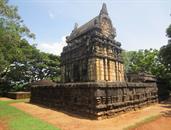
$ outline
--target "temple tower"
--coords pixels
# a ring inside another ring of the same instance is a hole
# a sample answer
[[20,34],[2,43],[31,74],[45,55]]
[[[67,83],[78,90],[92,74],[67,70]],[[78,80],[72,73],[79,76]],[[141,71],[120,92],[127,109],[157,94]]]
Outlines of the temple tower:
[[85,24],[79,27],[78,28],[78,24],[75,24],[75,26],[73,30],[70,35],[66,37],[67,46],[65,46],[61,55],[62,65],[61,63],[62,77],[62,82],[85,82],[94,81],[121,82],[125,81],[124,76],[124,72],[123,61],[121,57],[121,53],[122,49],[120,48],[121,44],[115,40],[116,34],[115,28],[113,27],[112,22],[108,14],[107,7],[106,9],[106,4],[103,4],[102,8],[98,16],[97,16]]
[[57,109],[71,113],[78,114],[84,117],[87,117],[95,119],[104,119],[116,116],[117,114],[136,109],[149,105],[158,101],[158,91],[156,83],[154,77],[147,75],[135,75],[132,79],[131,75],[129,78],[131,82],[125,81],[124,74],[123,61],[121,57],[121,53],[122,49],[120,48],[121,44],[115,40],[116,34],[115,29],[112,25],[112,23],[108,14],[107,9],[104,3],[98,16],[94,18],[87,23],[79,27],[76,23],[74,29],[71,33],[67,38],[67,46],[65,46],[61,55],[62,82],[55,85],[48,85],[44,84],[36,86],[31,86],[31,102],[34,103]]

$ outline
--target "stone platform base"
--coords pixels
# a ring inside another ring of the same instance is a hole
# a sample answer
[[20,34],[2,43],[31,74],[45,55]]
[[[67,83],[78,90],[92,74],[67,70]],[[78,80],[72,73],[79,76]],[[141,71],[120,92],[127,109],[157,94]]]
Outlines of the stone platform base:
[[30,92],[8,92],[7,96],[8,98],[17,99],[21,99],[30,98]]
[[144,106],[149,105],[158,101],[157,88],[157,87],[156,83],[141,83],[119,82],[86,82],[84,83],[68,83],[58,84],[54,87],[55,86],[44,86],[38,87],[40,86],[32,87],[31,90],[31,98],[30,102],[46,106],[51,108],[60,109],[69,112],[78,114],[84,117],[87,117],[95,119],[102,119],[112,117],[120,113],[135,109],[140,108]]

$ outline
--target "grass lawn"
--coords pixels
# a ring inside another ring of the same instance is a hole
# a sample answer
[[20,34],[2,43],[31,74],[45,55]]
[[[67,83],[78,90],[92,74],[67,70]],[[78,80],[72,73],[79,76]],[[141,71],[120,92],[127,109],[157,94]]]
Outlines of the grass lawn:
[[11,103],[19,102],[23,102],[25,100],[14,100],[10,101],[0,101],[0,118],[1,122],[6,122],[7,130],[59,130],[59,129],[47,123],[28,114],[16,108],[9,105]]

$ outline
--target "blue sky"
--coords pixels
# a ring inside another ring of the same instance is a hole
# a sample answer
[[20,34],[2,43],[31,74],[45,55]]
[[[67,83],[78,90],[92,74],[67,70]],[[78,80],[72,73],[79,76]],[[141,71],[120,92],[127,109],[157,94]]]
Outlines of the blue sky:
[[19,12],[25,24],[29,27],[32,32],[36,34],[36,40],[32,42],[34,42],[41,51],[57,54],[59,55],[61,53],[63,46],[66,46],[65,40],[65,36],[70,34],[74,26],[75,21],[80,25],[84,24],[90,20],[94,17],[98,15],[101,8],[103,2],[105,2],[107,5],[108,12],[113,24],[116,29],[117,35],[116,40],[122,42],[122,48],[126,50],[133,50],[154,48],[159,49],[162,45],[167,44],[167,38],[165,32],[166,28],[171,24],[171,0],[108,0],[48,0],[10,0],[10,4],[18,6]]

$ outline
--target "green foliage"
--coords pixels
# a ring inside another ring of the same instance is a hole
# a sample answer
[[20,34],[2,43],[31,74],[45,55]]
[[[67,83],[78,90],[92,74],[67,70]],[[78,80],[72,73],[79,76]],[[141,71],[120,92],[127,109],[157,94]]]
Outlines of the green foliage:
[[169,39],[167,45],[161,47],[159,51],[155,49],[134,51],[124,51],[122,55],[123,55],[123,57],[125,65],[125,69],[127,73],[140,73],[140,72],[152,74],[156,76],[158,78],[164,83],[165,83],[167,87],[170,86],[171,86],[171,25],[167,28],[166,32]]
[[159,59],[162,64],[164,64],[165,68],[165,74],[163,76],[163,80],[165,80],[165,81],[171,89],[171,25],[167,28],[166,32],[169,39],[168,42],[168,44],[163,46],[160,48]]
[[[24,25],[23,21],[19,15],[17,11],[17,7],[8,5],[8,1],[6,0],[0,0],[0,94],[3,90],[4,92],[12,90],[21,90],[25,84],[32,82],[36,80],[46,79],[50,79],[54,81],[59,81],[60,79],[60,71],[59,67],[60,63],[60,59],[59,56],[54,55],[41,52],[33,45],[30,45],[26,39],[35,38],[34,34],[30,32],[30,30]],[[5,84],[11,85],[8,87]],[[1,84],[2,80],[3,81],[3,85]]]
[[152,74],[157,76],[161,76],[161,73],[163,73],[165,68],[160,62],[158,58],[159,51],[155,49],[150,49],[148,50],[146,49],[144,50],[123,52],[124,64],[125,64],[126,72],[129,73],[140,73],[140,72]]
[[26,36],[32,38],[34,38],[34,34],[32,34],[28,28],[24,25],[23,21],[20,16],[19,16],[17,7],[15,6],[8,5],[8,0],[0,0],[0,28],[4,30],[2,30],[1,29],[0,34],[3,34],[1,38],[2,38],[2,42],[3,41],[5,40],[10,42],[12,40],[17,42],[21,37]]
[[171,38],[171,23],[170,25],[167,29],[166,31],[168,38]]
[[164,64],[168,72],[171,72],[171,43],[169,43],[166,45],[161,47],[160,49],[160,53],[159,58],[160,56],[160,61]]
[[21,111],[16,108],[9,105],[9,103],[22,102],[24,102],[21,100],[17,100],[13,101],[0,101],[0,120],[5,120],[6,123],[7,121],[7,125],[10,130],[24,130],[22,129],[27,130],[58,130],[60,129],[56,128],[53,126],[45,122],[33,117],[29,115],[24,112]]

